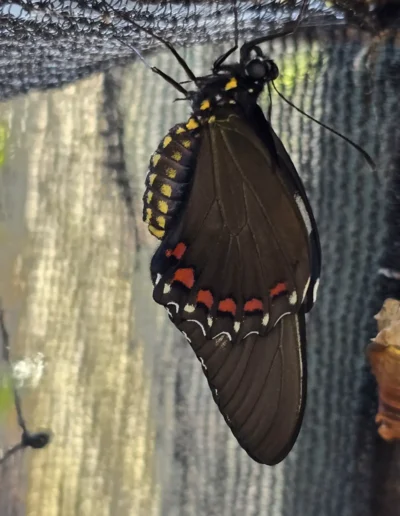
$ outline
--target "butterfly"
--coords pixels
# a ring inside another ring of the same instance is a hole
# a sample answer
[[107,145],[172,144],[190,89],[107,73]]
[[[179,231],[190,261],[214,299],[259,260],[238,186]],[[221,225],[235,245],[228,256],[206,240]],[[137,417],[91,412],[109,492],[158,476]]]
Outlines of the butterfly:
[[151,234],[161,241],[151,261],[150,271],[154,287],[153,300],[165,307],[171,320],[187,339],[201,363],[215,401],[239,443],[255,461],[269,465],[276,464],[285,458],[296,440],[301,424],[306,398],[305,315],[315,303],[321,265],[321,253],[317,226],[301,180],[288,154],[258,104],[259,94],[278,77],[279,71],[273,60],[265,56],[259,44],[276,36],[271,35],[242,44],[239,62],[226,64],[227,57],[236,49],[236,45],[216,60],[209,75],[197,78],[171,45],[167,43],[197,89],[189,91],[159,69],[153,69],[190,100],[193,112],[186,122],[175,125],[165,136],[151,157],[143,201],[143,217]]

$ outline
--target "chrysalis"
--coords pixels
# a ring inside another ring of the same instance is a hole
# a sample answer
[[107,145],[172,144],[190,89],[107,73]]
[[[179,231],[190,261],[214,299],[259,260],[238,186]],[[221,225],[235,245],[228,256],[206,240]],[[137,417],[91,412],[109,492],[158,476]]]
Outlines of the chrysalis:
[[367,355],[378,384],[379,398],[379,404],[378,413],[375,419],[378,425],[378,432],[383,439],[389,441],[400,439],[400,301],[393,299],[387,299],[384,303],[382,309],[375,317],[377,319],[379,332],[375,339],[372,340],[367,349]]

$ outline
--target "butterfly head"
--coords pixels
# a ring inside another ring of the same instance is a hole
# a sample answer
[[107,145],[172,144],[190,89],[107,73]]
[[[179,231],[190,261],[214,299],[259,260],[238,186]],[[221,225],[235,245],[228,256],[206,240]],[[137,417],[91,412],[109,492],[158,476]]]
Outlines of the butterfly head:
[[279,75],[279,70],[275,62],[264,55],[260,47],[256,46],[241,57],[241,67],[244,72],[243,75],[251,80],[264,82],[264,84],[275,80]]

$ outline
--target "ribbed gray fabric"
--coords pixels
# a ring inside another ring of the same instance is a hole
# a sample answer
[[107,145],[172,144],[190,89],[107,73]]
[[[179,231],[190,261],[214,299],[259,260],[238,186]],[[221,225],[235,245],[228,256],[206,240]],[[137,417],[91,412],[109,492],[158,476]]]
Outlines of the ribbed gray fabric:
[[[114,300],[110,310],[117,329],[127,323],[130,342],[114,343],[112,330],[107,344],[110,361],[127,348],[129,352],[117,378],[122,387],[120,404],[108,405],[111,414],[101,439],[90,425],[84,448],[71,454],[71,478],[79,480],[77,487],[71,487],[68,468],[59,480],[59,491],[48,494],[45,480],[52,470],[51,453],[62,463],[59,440],[45,454],[47,469],[35,470],[44,508],[58,497],[58,512],[43,509],[43,514],[85,515],[85,486],[93,477],[123,461],[126,450],[93,468],[94,457],[109,457],[107,436],[118,431],[122,442],[132,441],[132,456],[155,476],[138,502],[141,482],[121,482],[127,477],[108,476],[105,485],[112,514],[139,516],[150,514],[165,516],[283,516],[365,516],[379,514],[371,505],[380,480],[374,477],[376,434],[374,420],[375,399],[373,383],[367,369],[364,349],[374,331],[372,316],[382,301],[376,296],[375,286],[385,233],[386,176],[394,156],[398,118],[398,56],[389,42],[384,44],[368,70],[356,60],[362,50],[359,34],[324,30],[278,41],[270,48],[284,78],[276,84],[298,106],[361,144],[377,160],[377,171],[372,171],[356,150],[274,97],[273,124],[302,176],[319,225],[323,255],[323,267],[319,299],[308,320],[308,400],[304,422],[298,442],[284,463],[271,469],[255,463],[238,446],[213,401],[200,366],[190,348],[169,321],[163,309],[152,304],[148,265],[154,243],[137,220],[148,159],[167,129],[187,116],[189,107],[183,102],[172,103],[177,93],[138,62],[126,71],[110,72],[104,79],[103,98],[98,100],[98,139],[107,150],[107,159],[99,162],[96,180],[111,185],[117,176],[121,198],[111,186],[109,196],[99,198],[99,210],[108,209],[117,217],[105,229],[97,226],[97,218],[90,219],[87,242],[78,257],[100,253],[106,262],[111,248],[95,243],[104,230],[117,250],[129,248],[120,225],[141,241],[141,249],[124,255],[119,270],[132,275],[132,296]],[[81,386],[90,383],[95,352],[84,344],[91,336],[90,325],[104,324],[96,319],[96,309],[77,303],[83,313],[75,337],[82,345],[75,350],[69,341],[59,350],[60,378],[78,396]],[[191,47],[182,52],[196,73],[204,73],[225,47],[211,45]],[[168,52],[159,52],[148,60],[179,80],[184,80],[183,72]],[[108,393],[99,390],[96,397],[76,407],[76,417],[90,412],[96,422]],[[34,185],[28,181],[24,188],[28,193],[74,184],[74,177],[54,177],[54,183]],[[63,430],[55,417],[64,452],[77,441],[76,433]],[[61,321],[54,338],[69,329],[65,314],[51,303],[52,317]],[[81,372],[77,375],[61,374],[63,360]],[[149,427],[146,453],[141,453],[142,425]],[[62,234],[57,245],[73,249],[74,239]],[[58,415],[57,403],[72,403],[67,395],[51,400],[54,414]],[[34,232],[46,231],[45,218],[31,223]],[[54,286],[64,280],[58,268],[51,278]],[[135,366],[143,358],[146,383]],[[91,182],[89,199],[82,195],[82,206],[96,196]],[[125,201],[134,203],[134,215],[125,212]],[[18,109],[22,119],[30,116],[21,103]],[[39,279],[31,278],[33,290],[42,288]],[[83,279],[78,276],[74,287],[79,295]],[[74,504],[67,504],[71,491],[76,497]],[[53,249],[49,249],[46,263],[50,266]],[[30,175],[29,159],[22,164]],[[17,90],[3,89],[6,96]],[[52,390],[51,383],[39,388]],[[140,396],[131,401],[136,389]],[[89,502],[96,500],[95,489]],[[135,264],[123,262],[131,257]],[[24,135],[23,127],[15,132]],[[40,317],[39,309],[31,313]]]
[[[297,78],[289,94],[292,101],[361,144],[375,156],[379,169],[373,172],[355,149],[275,99],[273,109],[273,122],[301,173],[319,224],[323,254],[323,268],[319,299],[309,318],[308,331],[308,403],[303,427],[297,444],[285,463],[274,468],[265,468],[254,463],[237,446],[214,405],[197,361],[184,341],[174,347],[175,367],[162,380],[164,372],[156,375],[158,387],[162,393],[160,407],[167,405],[164,395],[171,396],[169,384],[174,377],[174,432],[163,426],[159,429],[161,441],[170,440],[171,462],[164,481],[163,514],[249,514],[322,515],[326,516],[368,514],[372,495],[371,481],[375,432],[373,418],[374,398],[364,398],[365,382],[372,382],[366,370],[364,350],[370,336],[373,309],[371,305],[384,235],[385,177],[391,158],[387,142],[377,145],[376,134],[391,132],[397,116],[394,91],[390,84],[381,84],[391,53],[384,54],[375,65],[374,76],[352,68],[362,46],[356,40],[349,42],[344,33],[325,35],[325,41],[316,34],[310,59],[309,43],[301,37],[277,42],[271,52],[278,63],[291,63],[297,73],[307,69],[311,75]],[[184,118],[176,104],[175,109],[162,112],[163,129]],[[212,48],[194,68],[201,74],[221,49]],[[155,63],[170,69],[164,56]],[[294,73],[282,66],[282,75]],[[166,321],[165,331],[175,331]],[[164,449],[156,450],[165,458]],[[294,56],[294,66],[287,56]]]

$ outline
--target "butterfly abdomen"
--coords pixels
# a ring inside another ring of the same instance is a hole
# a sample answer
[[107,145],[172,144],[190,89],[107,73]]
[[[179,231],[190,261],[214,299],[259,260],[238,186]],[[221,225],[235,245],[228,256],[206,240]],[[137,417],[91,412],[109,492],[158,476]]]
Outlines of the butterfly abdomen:
[[143,199],[144,206],[143,213],[143,219],[148,225],[150,233],[161,241],[171,227],[189,194],[200,138],[199,123],[192,117],[187,123],[175,125],[161,141],[157,149],[153,154],[150,160],[149,169],[146,179],[146,188]]

